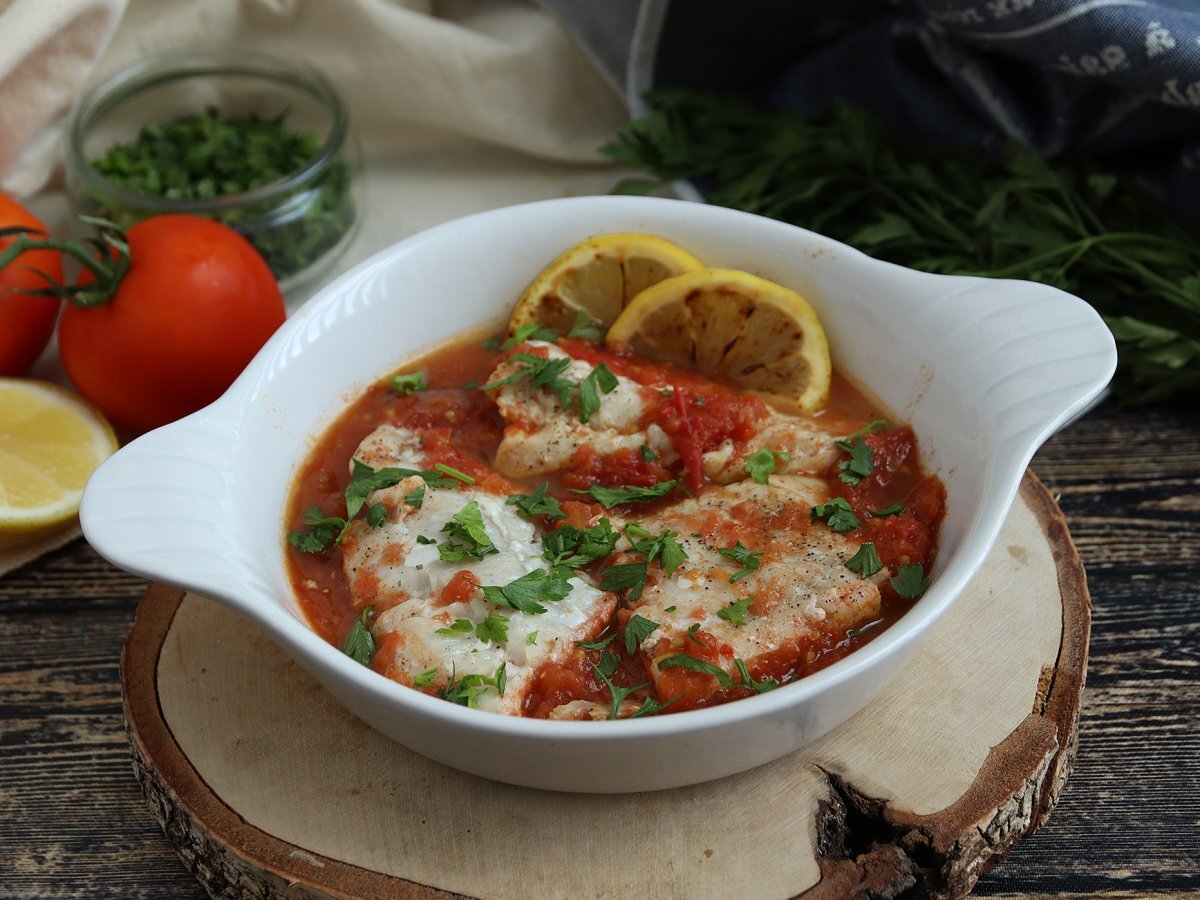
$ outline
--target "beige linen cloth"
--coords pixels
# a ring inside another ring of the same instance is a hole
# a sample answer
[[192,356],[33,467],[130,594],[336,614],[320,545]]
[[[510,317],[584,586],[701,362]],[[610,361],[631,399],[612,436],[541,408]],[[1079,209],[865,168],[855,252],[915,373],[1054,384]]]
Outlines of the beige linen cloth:
[[[163,0],[0,0],[0,189],[20,198],[54,230],[77,231],[61,179],[61,136],[70,108],[82,91],[123,66],[148,56],[205,45],[234,45],[303,61],[322,68],[348,105],[352,127],[362,146],[366,203],[360,232],[330,277],[416,231],[462,215],[520,202],[569,195],[606,193],[619,176],[596,152],[627,117],[624,103],[549,13],[520,0]],[[38,544],[0,552],[0,575],[77,536],[78,529],[70,529]],[[61,382],[63,376],[51,347],[32,374]],[[292,310],[319,285],[287,300]]]

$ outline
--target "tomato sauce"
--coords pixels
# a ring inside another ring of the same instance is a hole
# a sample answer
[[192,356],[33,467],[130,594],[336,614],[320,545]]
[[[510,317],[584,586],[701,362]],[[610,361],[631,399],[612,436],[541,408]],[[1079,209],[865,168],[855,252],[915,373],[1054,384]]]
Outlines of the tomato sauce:
[[[668,436],[680,459],[670,466],[647,448],[602,454],[587,446],[577,450],[563,473],[526,482],[504,478],[490,466],[505,425],[489,392],[476,390],[508,353],[482,348],[476,335],[464,336],[405,366],[405,371],[423,371],[428,389],[402,397],[384,381],[367,390],[319,439],[299,473],[285,515],[285,533],[305,529],[305,511],[315,506],[328,515],[345,516],[343,492],[349,480],[349,459],[362,440],[384,422],[421,431],[427,469],[440,462],[474,478],[483,488],[503,494],[530,493],[545,481],[559,499],[568,524],[585,528],[606,510],[576,493],[592,485],[649,487],[673,479],[680,484],[660,501],[638,507],[647,513],[704,488],[701,456],[728,441],[746,450],[769,411],[763,400],[688,370],[650,362],[623,348],[609,349],[587,341],[562,339],[558,345],[573,357],[599,364],[657,390],[639,425],[657,424]],[[936,538],[945,513],[945,492],[940,480],[921,469],[916,437],[907,425],[862,434],[873,459],[873,471],[856,484],[843,483],[836,467],[823,474],[832,495],[845,499],[862,524],[852,538],[873,543],[882,563],[892,569],[920,564],[927,573],[936,555]],[[753,659],[748,672],[755,681],[771,678],[783,684],[817,671],[865,644],[898,619],[915,601],[900,597],[890,583],[882,588],[882,616],[850,632],[816,632]],[[338,551],[305,554],[288,547],[289,574],[300,605],[315,632],[339,647],[362,611],[354,607]],[[571,700],[590,700],[609,705],[609,690],[594,669],[602,650],[579,652],[539,670],[524,703],[524,715],[538,717]],[[751,696],[750,688],[720,685],[712,676],[680,667],[661,671],[659,698],[673,712]],[[835,372],[828,405],[814,417],[821,428],[834,435],[851,435],[882,416],[848,380]],[[639,702],[653,691],[646,665],[623,646],[624,624],[634,613],[620,607],[610,625],[593,640],[615,637],[605,648],[619,660],[610,682],[631,691],[629,700]],[[660,647],[729,668],[734,651],[699,628],[682,639],[684,646]],[[696,524],[707,537],[726,545],[730,521],[746,521],[759,512],[732,508]],[[768,525],[781,539],[812,525],[809,511],[788,508]],[[436,603],[446,605],[469,598],[479,582],[463,569],[443,589]],[[371,667],[387,676],[400,637],[391,633],[382,637]],[[772,601],[764,590],[751,609],[760,615]],[[598,581],[602,564],[583,570]]]

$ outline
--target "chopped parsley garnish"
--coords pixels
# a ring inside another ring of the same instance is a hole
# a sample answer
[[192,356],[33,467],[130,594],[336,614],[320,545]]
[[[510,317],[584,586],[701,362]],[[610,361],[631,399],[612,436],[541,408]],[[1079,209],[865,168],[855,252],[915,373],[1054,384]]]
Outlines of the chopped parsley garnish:
[[764,551],[754,551],[750,550],[737,541],[733,547],[727,547],[717,548],[720,554],[731,559],[743,567],[729,577],[729,583],[735,583],[759,568],[761,564],[761,558]]
[[413,687],[427,687],[433,685],[438,673],[438,668],[431,668],[421,673],[414,678],[413,683]]
[[572,489],[576,493],[588,494],[607,509],[621,504],[650,502],[662,497],[678,484],[677,480],[664,481],[649,487],[630,485],[619,487],[607,487],[599,485],[591,485],[586,490]]
[[583,649],[590,650],[605,650],[615,639],[618,635],[614,633],[605,638],[593,641],[575,641],[576,645]]
[[436,629],[435,633],[440,635],[453,636],[463,636],[471,634],[474,628],[473,624],[470,620],[463,618],[459,618],[451,625],[447,627]]
[[480,344],[480,348],[484,350],[495,351],[500,349],[501,343],[499,337],[494,336],[487,339]]
[[437,472],[468,485],[472,485],[476,483],[475,478],[461,471],[443,463],[436,463],[434,468]]
[[547,523],[566,518],[557,499],[548,495],[548,484],[543,483],[530,494],[515,494],[508,497],[506,501],[507,505],[515,505],[525,517],[544,516]]
[[524,352],[513,354],[511,360],[521,364],[511,373],[497,380],[481,386],[480,390],[487,391],[528,378],[532,387],[546,387],[555,393],[564,408],[570,405],[572,395],[576,388],[574,383],[561,377],[573,360],[569,357],[551,359]]
[[695,635],[701,627],[699,621],[691,625],[687,630],[687,635],[690,640],[702,646],[704,646],[703,642]]
[[924,576],[922,565],[918,564],[900,566],[896,577],[890,579],[890,583],[900,597],[908,599],[914,599],[923,595],[931,584],[931,578]]
[[617,592],[629,590],[629,601],[636,601],[640,596],[645,584],[647,576],[647,565],[644,560],[639,562],[614,565],[607,568],[601,578],[600,586],[603,590]]
[[436,539],[430,538],[424,535],[417,535],[416,539],[416,543],[424,545],[432,545],[437,543]]
[[480,674],[469,674],[456,679],[453,669],[450,682],[437,692],[439,697],[450,702],[473,708],[477,705],[476,700],[490,688],[494,688],[500,696],[504,695],[506,683],[506,663],[502,662],[491,677]]
[[659,458],[659,454],[647,445],[643,444],[639,446],[639,454],[642,460],[649,462],[653,462]]
[[843,440],[848,441],[892,427],[888,420],[877,419],[860,429],[844,437]]
[[775,451],[764,448],[746,457],[743,466],[744,471],[754,480],[763,484],[767,484],[769,475],[776,471],[777,461],[788,463],[791,458],[789,453],[785,451]]
[[811,514],[813,520],[825,519],[834,532],[847,532],[861,526],[862,522],[854,513],[848,501],[840,497],[834,497],[825,503],[812,507]]
[[579,385],[580,421],[586,424],[595,413],[599,411],[601,404],[601,393],[606,394],[611,393],[618,385],[618,380],[605,363],[601,362],[592,369]]
[[533,630],[526,635],[525,644],[528,646],[532,646],[537,644],[538,630]]
[[372,505],[367,509],[366,519],[369,526],[373,528],[377,528],[385,522],[387,517],[387,510],[383,503],[379,502]]
[[329,544],[338,540],[348,522],[341,517],[327,517],[319,507],[311,507],[305,511],[304,524],[310,526],[309,530],[290,532],[287,538],[289,544],[300,552],[309,553],[317,553],[323,551]]
[[677,609],[677,605],[672,605],[667,607],[666,607],[664,611],[670,613],[674,613]]
[[647,579],[649,565],[657,558],[668,577],[689,557],[677,540],[678,533],[667,530],[654,537],[635,522],[626,527],[626,537],[634,551],[645,554],[642,561],[611,566],[602,574],[601,589],[617,592],[625,590],[629,591],[627,599],[632,602],[640,597]]
[[724,620],[728,621],[737,626],[744,626],[746,623],[746,617],[755,600],[752,596],[734,601],[728,606],[718,611],[717,616]]
[[572,588],[568,580],[560,575],[540,569],[530,572],[504,586],[483,586],[482,590],[486,599],[493,604],[518,610],[528,614],[544,614],[547,608],[541,603],[559,601],[569,594]]
[[579,568],[606,556],[612,552],[619,537],[607,518],[601,518],[597,524],[586,529],[580,529],[570,525],[564,525],[551,532],[544,533],[542,539],[544,550],[544,558],[554,566],[565,566],[571,568]]
[[618,714],[620,705],[629,694],[650,686],[648,682],[628,688],[618,687],[611,680],[619,662],[617,657],[607,652],[603,653],[599,664],[591,664],[597,675],[609,689],[611,701],[610,712],[608,718],[612,720],[616,719]]
[[873,542],[866,542],[861,545],[856,553],[845,563],[846,567],[857,574],[862,578],[869,578],[881,570],[883,566]]
[[902,513],[905,509],[904,503],[895,503],[878,509],[870,510],[871,514],[876,517],[886,517]]
[[600,341],[604,336],[605,332],[601,322],[580,308],[566,337],[592,341]]
[[556,343],[558,335],[551,329],[542,327],[537,321],[527,323],[517,328],[512,335],[500,345],[499,349],[506,351],[525,341],[539,341]]
[[423,484],[405,496],[404,501],[408,504],[419,510],[422,507],[427,487]]
[[745,663],[739,659],[735,659],[734,663],[742,680],[736,681],[726,672],[714,664],[698,659],[687,654],[677,654],[657,661],[659,669],[679,667],[715,677],[723,687],[740,687],[752,689],[757,693],[761,693],[776,689],[780,685],[772,678],[765,678],[757,683],[749,673]]
[[408,395],[413,393],[427,390],[428,386],[423,372],[393,375],[389,381],[392,390],[401,395]]
[[635,613],[626,624],[624,633],[626,650],[631,656],[636,653],[642,642],[659,627],[659,623],[652,621]]
[[852,440],[840,440],[834,442],[834,446],[848,453],[850,458],[840,462],[838,466],[840,473],[839,477],[841,481],[847,484],[855,485],[874,471],[872,453],[871,449],[861,437],[857,437]]
[[373,611],[373,607],[367,607],[353,625],[348,633],[342,649],[343,653],[363,665],[369,665],[376,649],[376,643],[373,635],[368,627],[367,622]]
[[631,714],[630,718],[635,718],[653,715],[660,713],[684,695],[680,694],[663,703],[652,697],[646,697],[641,705],[636,711]]
[[507,641],[509,621],[507,617],[497,614],[490,614],[476,628],[476,637],[485,643],[499,644]]
[[479,560],[490,554],[498,553],[497,549],[486,532],[481,512],[476,501],[471,500],[461,509],[443,526],[442,531],[449,534],[449,538],[438,545],[440,559],[447,562],[459,562],[467,558]]
[[599,663],[594,665],[601,678],[607,680],[614,674],[619,665],[619,658],[611,652],[605,651],[601,655]]

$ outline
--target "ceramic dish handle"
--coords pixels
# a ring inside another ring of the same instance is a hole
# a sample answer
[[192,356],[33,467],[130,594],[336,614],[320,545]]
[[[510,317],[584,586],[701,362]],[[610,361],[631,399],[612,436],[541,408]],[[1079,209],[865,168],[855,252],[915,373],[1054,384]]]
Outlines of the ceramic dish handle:
[[235,529],[231,488],[236,431],[230,425],[204,418],[203,412],[141,436],[100,466],[89,481],[81,505],[80,520],[91,544],[101,555],[119,567],[149,578],[168,578],[171,582],[217,597],[232,597],[239,586],[257,580]]

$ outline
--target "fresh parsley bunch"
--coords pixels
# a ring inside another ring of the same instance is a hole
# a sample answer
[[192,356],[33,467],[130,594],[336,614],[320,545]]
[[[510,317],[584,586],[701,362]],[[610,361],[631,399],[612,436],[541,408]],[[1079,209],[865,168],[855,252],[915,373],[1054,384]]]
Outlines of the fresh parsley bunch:
[[1116,338],[1121,357],[1115,388],[1126,403],[1151,403],[1200,392],[1200,248],[1195,235],[1128,179],[1102,173],[1083,160],[1050,161],[1014,145],[998,158],[973,150],[957,151],[897,140],[869,111],[843,104],[818,119],[792,112],[763,110],[739,98],[672,89],[648,94],[651,113],[623,127],[603,152],[625,165],[654,176],[624,180],[615,191],[640,194],[678,178],[697,182],[713,204],[751,211],[818,231],[888,261],[930,272],[1027,279],[1046,283],[1086,298],[1101,314]]

